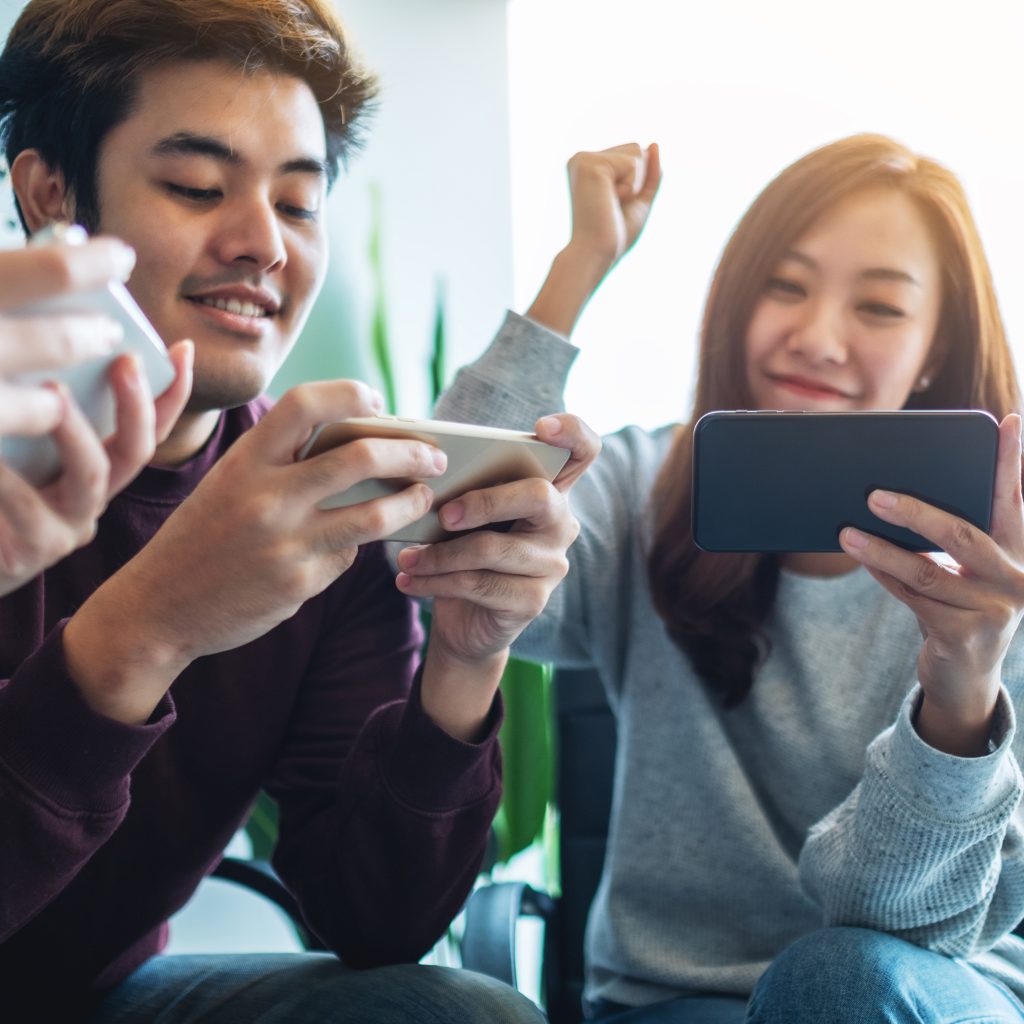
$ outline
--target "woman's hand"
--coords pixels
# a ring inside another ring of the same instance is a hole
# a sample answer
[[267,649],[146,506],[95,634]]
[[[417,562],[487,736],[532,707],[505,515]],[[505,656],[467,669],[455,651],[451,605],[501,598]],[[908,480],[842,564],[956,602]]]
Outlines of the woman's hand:
[[1024,614],[1024,510],[1021,493],[1021,418],[1011,413],[1000,425],[994,496],[990,531],[988,535],[960,518],[908,496],[875,491],[869,496],[870,511],[886,522],[910,529],[936,544],[958,564],[950,568],[927,555],[911,552],[852,528],[843,529],[839,540],[845,552],[867,567],[874,578],[915,613],[925,640],[918,660],[918,676],[925,695],[915,725],[923,739],[936,748],[962,757],[987,754],[993,714],[1001,682],[1001,669],[1009,645]]
[[634,142],[598,152],[579,152],[568,163],[573,225],[570,242],[556,257],[548,276],[528,314],[531,319],[565,335],[570,334],[584,306],[606,275],[635,242],[645,226],[662,178],[658,145],[653,143],[645,150]]

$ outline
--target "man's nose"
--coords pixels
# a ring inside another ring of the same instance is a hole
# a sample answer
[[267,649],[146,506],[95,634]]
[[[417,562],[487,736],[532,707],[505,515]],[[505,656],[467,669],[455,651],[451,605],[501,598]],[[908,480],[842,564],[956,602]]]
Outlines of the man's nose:
[[288,261],[278,213],[270,201],[262,197],[254,197],[246,201],[234,203],[223,211],[224,217],[218,232],[218,254],[222,262],[229,264],[240,262],[251,263],[253,268],[266,272],[279,269]]

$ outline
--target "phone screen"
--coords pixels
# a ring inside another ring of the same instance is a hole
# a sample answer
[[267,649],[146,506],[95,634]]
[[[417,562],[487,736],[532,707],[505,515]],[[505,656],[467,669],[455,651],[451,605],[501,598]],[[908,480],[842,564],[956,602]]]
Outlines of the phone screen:
[[699,419],[694,431],[692,510],[695,543],[704,550],[742,552],[839,551],[838,534],[848,524],[914,551],[937,550],[936,545],[911,531],[885,523],[868,510],[866,497],[876,487],[911,495],[963,518],[987,532],[990,523],[998,433],[995,419],[984,411],[916,411],[823,413],[755,411],[712,412]]

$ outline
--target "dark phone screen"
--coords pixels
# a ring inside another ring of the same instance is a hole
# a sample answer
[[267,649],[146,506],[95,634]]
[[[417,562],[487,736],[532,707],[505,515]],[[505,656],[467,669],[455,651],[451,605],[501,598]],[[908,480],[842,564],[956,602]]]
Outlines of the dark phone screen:
[[884,523],[869,511],[865,500],[872,489],[881,488],[912,495],[989,530],[998,436],[996,420],[985,411],[914,411],[890,412],[820,413],[745,411],[708,413],[699,420],[694,431],[693,484],[693,527],[696,544],[705,550],[738,552],[839,551],[838,532],[849,524],[913,550],[936,550],[936,546],[911,531]]

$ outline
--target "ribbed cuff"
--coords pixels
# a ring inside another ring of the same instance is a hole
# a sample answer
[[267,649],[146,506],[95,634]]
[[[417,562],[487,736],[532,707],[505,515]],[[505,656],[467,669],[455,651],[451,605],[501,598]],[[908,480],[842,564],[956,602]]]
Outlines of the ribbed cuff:
[[537,417],[560,411],[564,408],[563,390],[569,370],[579,350],[554,332],[510,311],[499,333],[484,354],[471,364],[459,371],[453,384],[438,402],[434,413],[439,418],[463,422],[480,422],[481,410],[485,411],[488,423],[512,429],[532,430]]
[[422,668],[416,675],[409,698],[404,702],[390,705],[378,713],[388,718],[379,725],[388,736],[385,744],[386,778],[389,786],[400,800],[424,813],[443,813],[468,807],[490,796],[501,783],[498,735],[503,718],[503,705],[500,690],[496,695],[485,723],[486,733],[478,743],[467,743],[452,736],[435,723],[423,709],[420,695]]
[[109,813],[127,801],[130,774],[160,736],[170,727],[176,717],[170,696],[164,697],[145,726],[128,726],[95,712],[86,702],[68,674],[63,653],[64,619],[50,632],[39,649],[0,690],[0,764],[43,798],[71,812]]
[[894,727],[871,745],[868,752],[869,760],[890,782],[910,806],[920,808],[921,815],[932,815],[944,821],[973,821],[994,814],[1001,814],[1007,801],[1019,799],[1022,786],[1020,771],[1009,751],[1015,731],[1014,709],[1005,688],[1000,689],[995,712],[991,752],[983,757],[964,758],[939,751],[927,744],[918,734],[912,722],[923,694],[919,686],[908,695],[901,708]]

